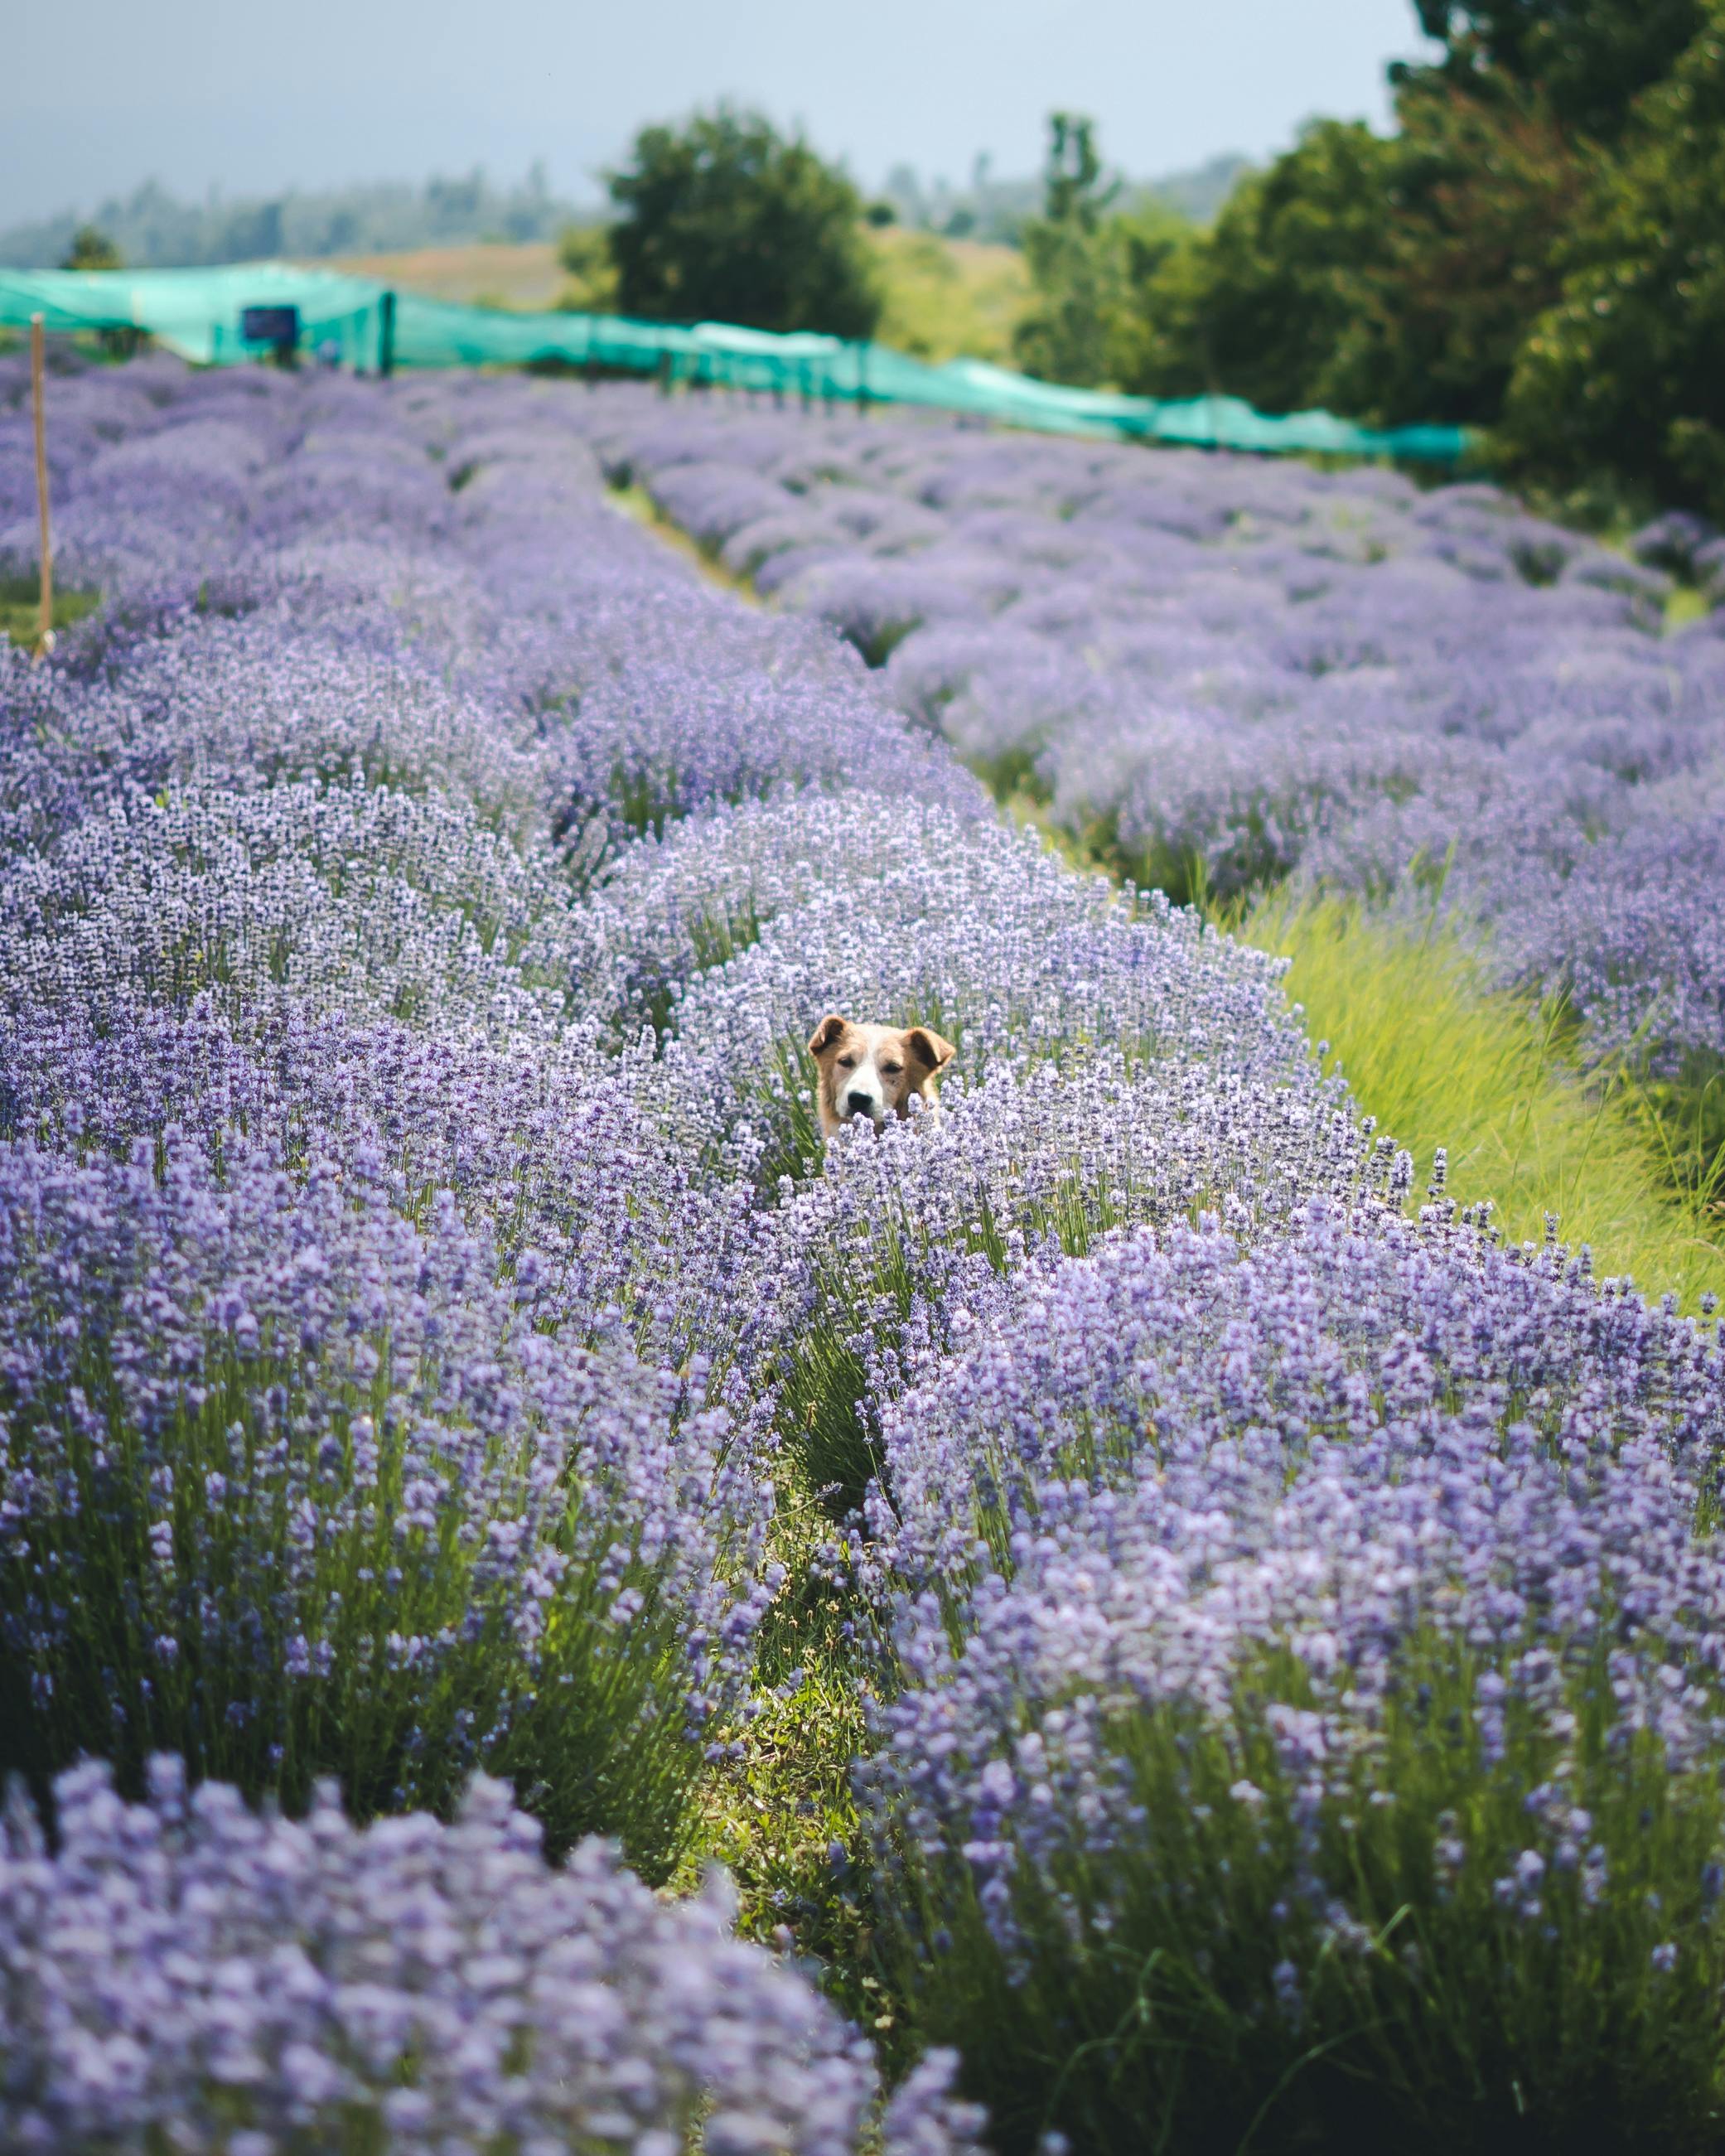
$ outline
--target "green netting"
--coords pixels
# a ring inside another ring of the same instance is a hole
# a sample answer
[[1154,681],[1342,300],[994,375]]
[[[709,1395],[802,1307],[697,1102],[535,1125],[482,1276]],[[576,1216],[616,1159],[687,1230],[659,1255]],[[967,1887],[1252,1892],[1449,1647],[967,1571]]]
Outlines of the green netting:
[[656,375],[668,385],[687,381],[829,401],[923,406],[1044,431],[1170,442],[1260,452],[1316,452],[1454,463],[1466,452],[1466,430],[1445,424],[1370,430],[1321,410],[1271,417],[1229,396],[1163,401],[1047,384],[973,359],[932,366],[886,346],[807,333],[783,336],[714,322],[684,326],[579,313],[525,314],[439,301],[340,274],[267,263],[214,269],[129,272],[0,270],[0,326],[23,326],[39,311],[50,331],[140,330],[195,363],[222,365],[256,358],[261,348],[241,335],[243,310],[291,304],[300,311],[300,347],[358,368],[563,363],[575,368]]

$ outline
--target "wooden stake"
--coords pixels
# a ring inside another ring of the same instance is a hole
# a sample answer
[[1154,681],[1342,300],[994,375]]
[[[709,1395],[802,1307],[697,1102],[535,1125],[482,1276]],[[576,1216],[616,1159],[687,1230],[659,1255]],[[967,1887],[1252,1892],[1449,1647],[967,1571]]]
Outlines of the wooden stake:
[[52,560],[44,395],[45,353],[44,316],[39,311],[31,317],[31,373],[36,477],[39,503],[39,602],[38,657],[44,657],[54,649]]

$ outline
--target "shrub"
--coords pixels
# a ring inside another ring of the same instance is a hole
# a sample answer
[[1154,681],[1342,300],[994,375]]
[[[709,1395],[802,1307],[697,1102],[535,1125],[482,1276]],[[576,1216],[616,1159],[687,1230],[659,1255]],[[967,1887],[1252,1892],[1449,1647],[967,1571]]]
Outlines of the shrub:
[[300,1188],[265,1156],[234,1160],[219,1182],[196,1147],[171,1148],[160,1179],[146,1140],[131,1163],[75,1166],[27,1145],[0,1148],[0,1426],[6,1432],[0,1517],[0,1722],[8,1759],[41,1778],[89,1752],[114,1758],[134,1789],[149,1753],[171,1747],[193,1768],[302,1804],[317,1776],[336,1774],[357,1810],[449,1803],[475,1763],[518,1775],[560,1845],[588,1830],[616,1833],[647,1870],[661,1872],[680,1848],[703,1732],[742,1676],[760,1595],[747,1584],[762,1502],[740,1468],[721,1466],[723,1424],[615,1342],[567,1348],[535,1328],[527,1276],[494,1286],[495,1261],[444,1197],[423,1234],[394,1212],[380,1165],[315,1163]]
[[352,1825],[326,1787],[302,1824],[249,1813],[234,1789],[213,1783],[188,1793],[177,1761],[151,1761],[148,1804],[124,1804],[98,1765],[69,1771],[54,1787],[54,1853],[26,1807],[14,1799],[0,1848],[0,2133],[13,2148],[182,2148],[211,2156],[270,2148],[312,2148],[339,2156],[424,2156],[459,2148],[615,2151],[700,2147],[722,2156],[964,2156],[980,2121],[947,2095],[952,2061],[930,2060],[883,2106],[867,2049],[795,1969],[730,1937],[731,1905],[722,1881],[680,1903],[659,1901],[594,1840],[547,1868],[535,1823],[514,1809],[505,1785],[476,1779],[449,1825],[421,1815]]
[[1569,484],[1599,470],[1725,516],[1725,395],[1715,361],[1725,320],[1725,253],[1713,209],[1725,187],[1725,8],[1708,0],[1698,32],[1668,80],[1647,91],[1637,110],[1637,128],[1620,163],[1601,177],[1596,214],[1576,232],[1561,300],[1539,319],[1520,357],[1504,413],[1505,434],[1511,449],[1535,470]]
[[711,114],[697,114],[681,129],[648,126],[635,137],[631,163],[609,175],[608,187],[619,213],[608,234],[619,309],[626,315],[689,321],[711,319],[778,331],[810,330],[845,338],[866,338],[873,331],[881,306],[861,229],[862,199],[847,177],[824,162],[800,137],[785,141],[762,116],[721,105]]
[[1557,1246],[1507,1250],[1440,1205],[1414,1225],[1317,1201],[1287,1240],[1245,1250],[1215,1229],[1128,1238],[1065,1269],[1019,1322],[889,1415],[885,1438],[904,1691],[881,1714],[868,1781],[899,1984],[920,2033],[957,2041],[1010,2150],[1055,2128],[1090,2151],[1148,2132],[1183,2148],[1358,2144],[1703,2147],[1721,2094],[1716,2004],[1725,1963],[1718,1613],[1725,1603],[1715,1494],[1725,1430],[1717,1333],[1599,1286]]

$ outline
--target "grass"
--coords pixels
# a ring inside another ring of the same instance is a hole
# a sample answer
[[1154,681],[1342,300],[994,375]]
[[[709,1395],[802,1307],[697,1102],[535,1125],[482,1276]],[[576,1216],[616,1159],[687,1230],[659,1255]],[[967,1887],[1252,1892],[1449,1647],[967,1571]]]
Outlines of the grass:
[[880,342],[934,363],[963,356],[1011,366],[1014,331],[1027,309],[1032,291],[1023,252],[1006,245],[946,239],[933,234],[891,227],[870,233],[886,304],[876,336]]
[[[1013,333],[1029,300],[1029,280],[1022,252],[1011,247],[891,227],[865,231],[877,266],[885,305],[877,336],[882,342],[937,363],[961,355],[1011,364]],[[435,299],[525,311],[566,307],[614,311],[615,300],[597,257],[572,274],[554,243],[478,244],[342,257],[317,265],[370,278]]]
[[1344,1071],[1363,1106],[1415,1157],[1418,1186],[1425,1186],[1438,1147],[1448,1151],[1448,1193],[1463,1204],[1490,1197],[1499,1224],[1512,1240],[1543,1240],[1547,1214],[1556,1214],[1566,1242],[1591,1245],[1599,1272],[1630,1276],[1646,1293],[1676,1292],[1688,1307],[1706,1291],[1725,1294],[1725,1252],[1705,1191],[1685,1196],[1669,1173],[1659,1106],[1630,1082],[1589,1082],[1575,1067],[1564,1011],[1490,988],[1477,955],[1453,929],[1407,933],[1348,900],[1278,896],[1261,901],[1237,923],[1244,939],[1291,958],[1287,992],[1304,1009],[1307,1029]]
[[851,1785],[852,1763],[867,1748],[867,1715],[877,1661],[859,1645],[858,1628],[868,1629],[865,1609],[848,1584],[822,1560],[831,1525],[805,1479],[791,1468],[781,1483],[774,1552],[788,1575],[758,1636],[756,1682],[745,1720],[701,1789],[701,1830],[675,1879],[691,1887],[706,1863],[723,1862],[739,1890],[739,1929],[764,1942],[793,1936],[801,1952],[819,1957],[829,1989],[858,2017],[869,2010],[867,1847]]
[[632,484],[612,488],[606,497],[616,510],[651,530],[662,542],[694,567],[709,580],[732,594],[753,601],[751,588],[728,575],[715,557],[661,512],[650,494],[641,485]]
[[[0,634],[16,644],[34,645],[37,638],[39,609],[39,588],[35,578],[0,578]],[[72,589],[55,591],[53,608],[54,628],[57,634],[91,613],[100,602],[99,591]]]
[[556,244],[481,243],[337,258],[331,262],[310,265],[369,278],[437,300],[535,311],[557,305],[566,280]]
[[[1464,1204],[1491,1199],[1497,1223],[1512,1240],[1544,1240],[1546,1216],[1555,1215],[1566,1243],[1590,1245],[1600,1273],[1630,1276],[1646,1294],[1672,1292],[1691,1310],[1705,1291],[1725,1296],[1725,1150],[1708,1142],[1725,1089],[1717,1079],[1710,1090],[1645,1088],[1628,1080],[1589,1081],[1578,1068],[1568,1013],[1490,986],[1479,953],[1450,928],[1408,931],[1346,898],[1296,898],[1282,889],[1249,906],[1208,909],[1240,939],[1292,960],[1287,993],[1303,1008],[1307,1032],[1347,1076],[1361,1107],[1415,1157],[1417,1188],[1424,1189],[1438,1147],[1447,1152],[1448,1194]],[[1130,879],[1106,830],[1079,834],[1054,821],[1033,779],[1015,769],[983,772],[1009,815],[1034,829],[1071,865]]]

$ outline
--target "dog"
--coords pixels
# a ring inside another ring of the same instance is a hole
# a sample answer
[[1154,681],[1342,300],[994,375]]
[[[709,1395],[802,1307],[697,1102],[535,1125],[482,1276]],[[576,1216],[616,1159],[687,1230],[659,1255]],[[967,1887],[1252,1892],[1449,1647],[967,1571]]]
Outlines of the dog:
[[923,1025],[901,1029],[871,1024],[856,1024],[834,1013],[824,1018],[808,1045],[819,1069],[818,1106],[823,1137],[829,1142],[846,1122],[865,1116],[877,1130],[892,1116],[903,1120],[912,1112],[908,1105],[913,1094],[921,1101],[924,1115],[938,1115],[938,1075],[956,1054],[952,1045]]

